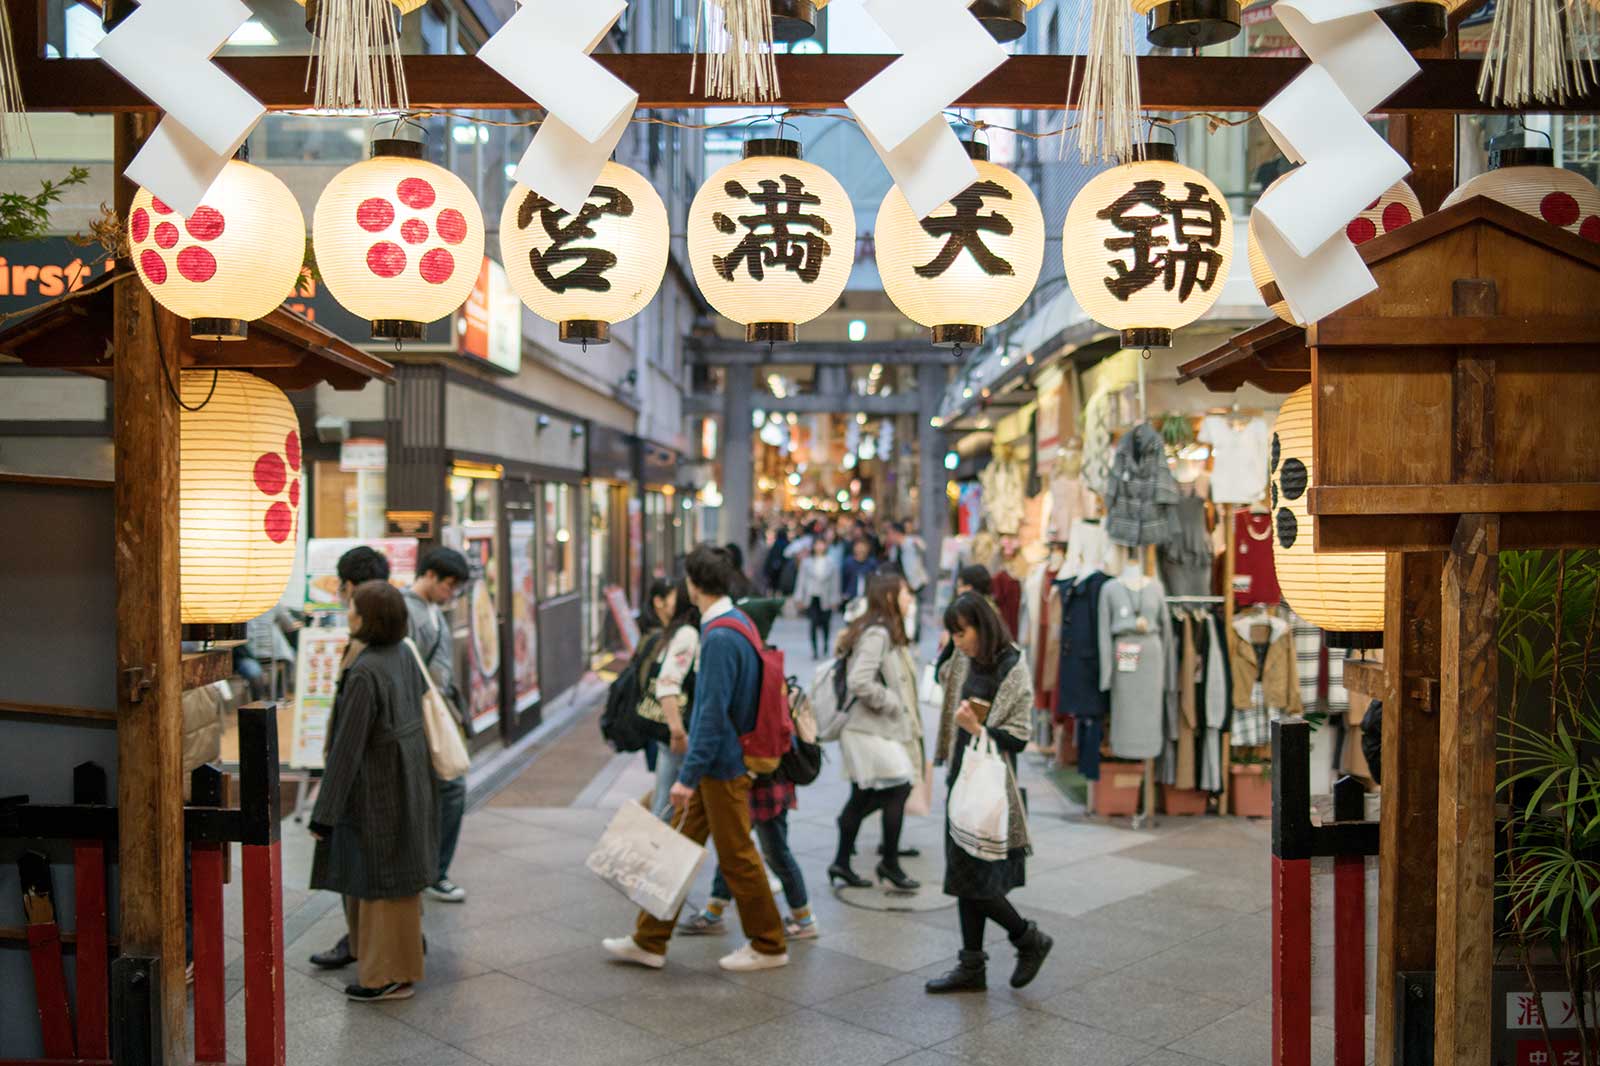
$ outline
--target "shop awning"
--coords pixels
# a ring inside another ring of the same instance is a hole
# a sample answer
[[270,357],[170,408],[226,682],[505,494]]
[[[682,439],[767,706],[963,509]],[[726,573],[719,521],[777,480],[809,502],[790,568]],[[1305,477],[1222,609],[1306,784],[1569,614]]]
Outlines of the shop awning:
[[[287,391],[304,389],[325,382],[340,390],[358,390],[371,381],[391,382],[394,368],[384,360],[359,349],[334,334],[280,307],[265,317],[250,323],[248,339],[228,342],[183,342],[177,355],[184,369],[246,369]],[[62,299],[0,329],[0,363],[12,362],[109,378],[112,370],[113,284],[81,295]],[[130,273],[122,284],[137,283]]]
[[1178,380],[1180,384],[1199,379],[1213,392],[1234,392],[1248,383],[1270,393],[1287,394],[1310,382],[1310,355],[1304,327],[1273,318],[1239,334],[1203,355],[1181,365]]

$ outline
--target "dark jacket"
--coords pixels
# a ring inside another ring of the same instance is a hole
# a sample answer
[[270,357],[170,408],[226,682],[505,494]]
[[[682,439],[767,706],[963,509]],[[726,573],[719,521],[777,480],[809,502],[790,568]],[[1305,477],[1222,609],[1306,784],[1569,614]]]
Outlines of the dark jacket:
[[1167,466],[1165,444],[1161,435],[1147,422],[1140,422],[1119,441],[1113,459],[1105,495],[1107,536],[1114,543],[1127,546],[1140,546],[1166,543],[1171,535],[1174,508],[1179,498],[1176,482]]
[[[678,779],[686,787],[695,788],[703,776],[722,781],[735,780],[747,773],[739,737],[755,728],[762,677],[762,660],[750,642],[740,632],[726,628],[707,629],[711,619],[702,625],[702,636],[687,751]],[[735,609],[728,614],[749,622],[748,616]]]
[[847,601],[865,593],[866,583],[878,570],[878,560],[870,555],[866,560],[857,560],[853,554],[847,556],[841,568],[841,591]]
[[333,726],[320,793],[311,816],[312,824],[331,827],[331,836],[316,843],[310,885],[362,899],[404,898],[418,893],[437,876],[438,857],[437,792],[422,719],[423,676],[404,644],[366,647],[342,675],[335,702]]
[[1097,718],[1109,714],[1109,694],[1100,690],[1098,607],[1102,588],[1109,579],[1106,574],[1096,571],[1081,581],[1065,580],[1056,584],[1062,607],[1062,620],[1056,712],[1058,717]]

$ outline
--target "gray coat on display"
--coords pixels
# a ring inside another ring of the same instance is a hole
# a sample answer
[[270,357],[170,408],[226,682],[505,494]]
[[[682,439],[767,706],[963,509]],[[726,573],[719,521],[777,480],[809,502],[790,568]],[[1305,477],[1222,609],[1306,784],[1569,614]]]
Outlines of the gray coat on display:
[[312,824],[331,827],[331,835],[316,844],[309,886],[363,899],[403,898],[417,894],[438,876],[438,808],[437,789],[422,719],[423,677],[410,651],[402,644],[366,647],[340,678],[322,787],[311,816]]
[[1179,499],[1177,484],[1166,464],[1165,441],[1149,422],[1140,422],[1117,443],[1105,494],[1107,535],[1116,545],[1139,546],[1166,543],[1171,535],[1174,519],[1172,511]]

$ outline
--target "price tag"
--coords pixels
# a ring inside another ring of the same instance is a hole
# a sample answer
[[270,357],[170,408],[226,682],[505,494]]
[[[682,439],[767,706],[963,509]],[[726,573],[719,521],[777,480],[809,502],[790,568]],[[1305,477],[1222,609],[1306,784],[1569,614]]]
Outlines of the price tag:
[[1115,646],[1116,670],[1120,673],[1134,673],[1138,671],[1143,649],[1142,641],[1118,641]]

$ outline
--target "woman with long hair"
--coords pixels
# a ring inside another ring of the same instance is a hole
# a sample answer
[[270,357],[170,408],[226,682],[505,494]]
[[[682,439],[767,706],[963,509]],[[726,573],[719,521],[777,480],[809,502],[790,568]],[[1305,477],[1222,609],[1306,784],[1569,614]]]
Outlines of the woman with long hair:
[[834,863],[828,868],[829,880],[857,888],[871,884],[852,870],[851,860],[862,821],[875,810],[883,814],[883,848],[875,871],[879,880],[905,892],[921,887],[901,869],[899,842],[907,800],[923,767],[923,741],[917,685],[917,667],[906,624],[907,603],[912,599],[903,579],[898,573],[871,576],[866,585],[866,608],[843,634],[838,645],[839,658],[846,661],[848,720],[840,739],[841,753],[853,790],[838,819],[840,834]]
[[926,984],[929,994],[986,989],[985,923],[991,919],[1005,929],[1018,954],[1010,984],[1019,989],[1034,979],[1054,941],[1016,911],[1006,894],[1025,884],[1025,860],[1031,849],[1025,811],[1015,779],[1016,756],[1027,747],[1033,704],[1032,682],[1029,669],[994,607],[981,595],[967,591],[946,609],[944,622],[955,651],[943,674],[945,697],[936,751],[936,762],[950,764],[949,781],[952,787],[960,775],[965,753],[986,734],[1003,754],[1007,767],[1008,817],[1007,856],[992,862],[975,857],[956,844],[946,820],[944,893],[957,898],[963,946],[956,969]]
[[657,755],[656,789],[651,808],[659,817],[670,821],[672,809],[668,794],[679,773],[687,749],[689,713],[693,704],[694,668],[699,649],[699,614],[690,599],[686,588],[680,580],[661,601],[658,608],[664,619],[661,632],[643,669],[641,716],[662,723],[665,729],[667,749]]

